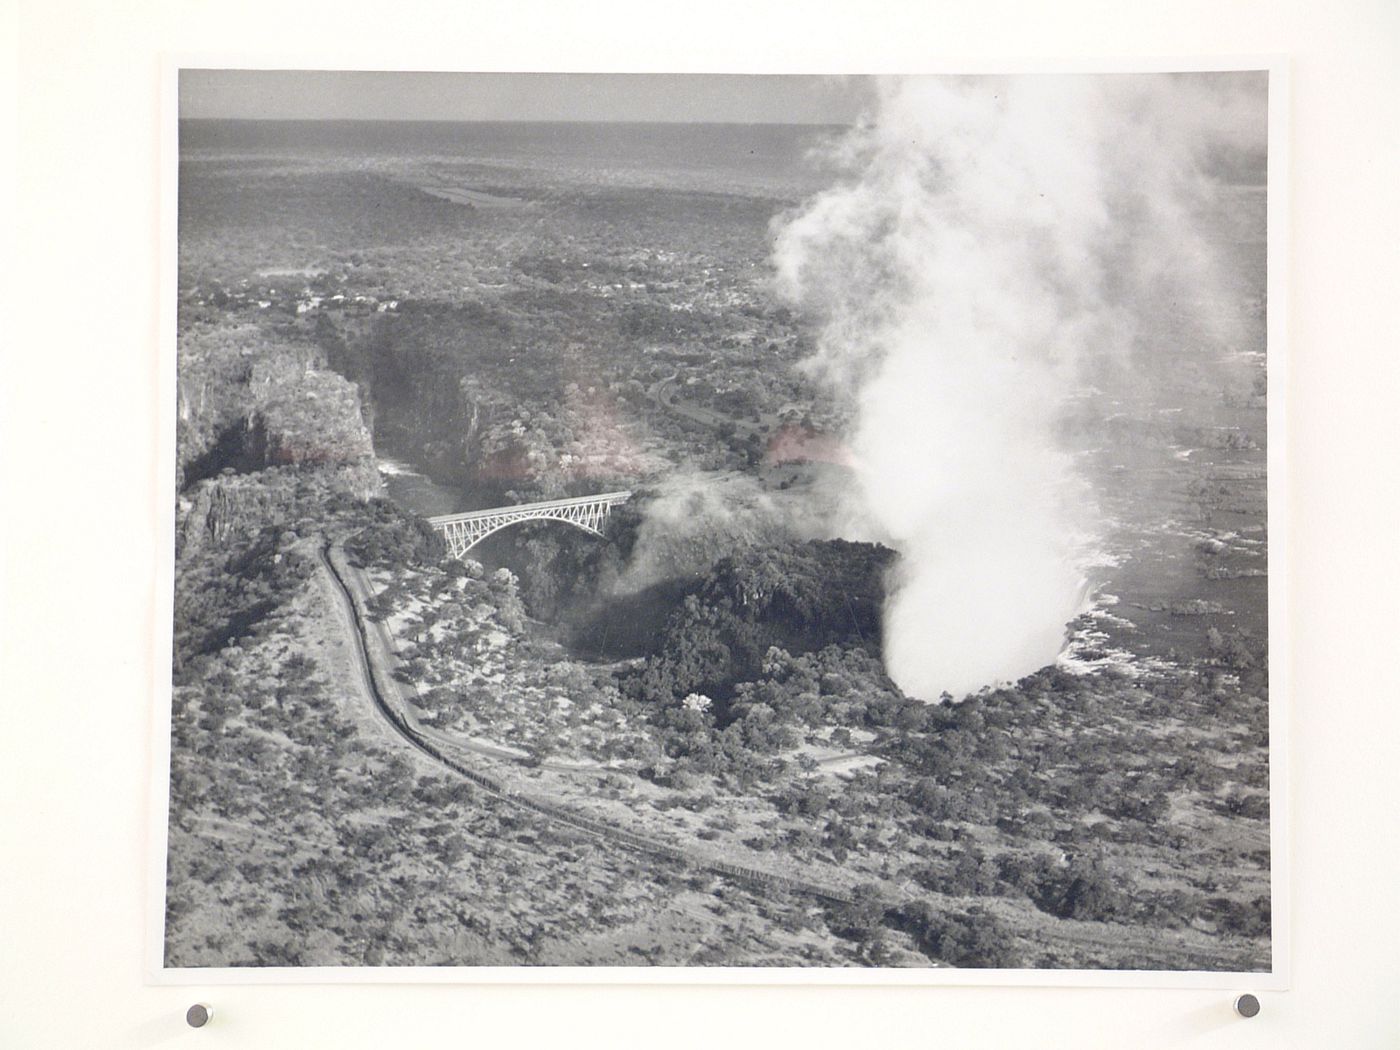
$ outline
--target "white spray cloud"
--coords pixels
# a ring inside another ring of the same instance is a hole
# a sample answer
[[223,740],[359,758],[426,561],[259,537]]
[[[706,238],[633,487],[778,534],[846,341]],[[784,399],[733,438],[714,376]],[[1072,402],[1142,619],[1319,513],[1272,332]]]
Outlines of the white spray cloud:
[[701,577],[721,559],[748,548],[770,546],[791,540],[828,539],[839,532],[850,535],[859,531],[861,523],[844,514],[836,498],[836,484],[815,482],[799,491],[768,490],[753,476],[738,473],[682,472],[659,481],[646,501],[632,556],[617,585],[617,593],[633,593],[662,580]]
[[[811,370],[857,400],[854,448],[862,509],[902,554],[886,613],[885,657],[891,674],[910,695],[930,699],[1021,676],[1052,661],[1085,597],[1085,560],[1098,525],[1090,491],[1055,435],[1066,406],[1090,377],[1133,382],[1162,368],[1162,331],[1230,336],[1192,293],[1220,278],[1204,218],[1210,178],[1202,166],[1220,142],[1251,145],[1263,132],[1257,80],[1151,77],[908,78],[884,83],[876,116],[851,134],[842,147],[849,178],[778,224],[775,260],[779,289],[818,320],[821,334]],[[1182,303],[1197,303],[1189,326],[1179,323]]]

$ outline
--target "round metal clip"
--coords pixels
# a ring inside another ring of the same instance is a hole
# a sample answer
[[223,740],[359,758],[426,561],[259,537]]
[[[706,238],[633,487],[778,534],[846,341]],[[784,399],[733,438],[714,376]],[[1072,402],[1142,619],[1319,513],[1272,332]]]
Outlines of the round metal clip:
[[189,1007],[185,1016],[187,1023],[190,1027],[197,1028],[203,1027],[211,1020],[213,1013],[212,1008],[202,1003],[197,1003]]
[[1234,1009],[1242,1018],[1251,1018],[1257,1015],[1261,1008],[1260,1003],[1255,995],[1247,993],[1237,997],[1234,1002]]

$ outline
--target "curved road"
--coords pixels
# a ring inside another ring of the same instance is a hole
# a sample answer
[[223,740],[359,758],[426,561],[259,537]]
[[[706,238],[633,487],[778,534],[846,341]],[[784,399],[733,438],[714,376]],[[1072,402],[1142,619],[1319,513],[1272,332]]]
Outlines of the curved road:
[[[389,675],[388,689],[401,700],[398,712],[412,730],[447,750],[478,755],[555,772],[603,774],[617,771],[605,764],[556,760],[535,761],[527,752],[487,742],[453,736],[420,721],[411,704],[411,698],[405,697],[398,681]],[[369,658],[383,668],[397,665],[396,648],[391,634],[384,622],[366,618],[367,640],[378,652]],[[363,571],[352,565],[338,552],[339,567],[331,566],[335,575],[343,579],[358,597],[360,605],[366,603],[373,590]]]
[[[554,822],[637,851],[684,862],[696,868],[762,887],[776,887],[840,903],[851,903],[855,899],[849,892],[696,855],[670,844],[607,825],[557,805],[520,795],[493,777],[468,767],[461,758],[449,754],[444,744],[431,739],[386,697],[385,690],[393,687],[393,680],[376,668],[367,618],[360,609],[365,595],[357,595],[349,578],[352,572],[341,551],[328,544],[318,551],[322,565],[330,578],[349,625],[352,644],[362,684],[375,710],[406,743],[495,797],[538,814]],[[344,571],[336,565],[338,560],[345,565]]]
[[711,429],[718,429],[726,425],[732,425],[739,431],[755,432],[757,426],[750,421],[734,418],[714,410],[690,403],[676,401],[671,391],[671,386],[680,375],[677,369],[673,374],[651,384],[646,391],[647,396],[659,405],[680,416],[693,422]]

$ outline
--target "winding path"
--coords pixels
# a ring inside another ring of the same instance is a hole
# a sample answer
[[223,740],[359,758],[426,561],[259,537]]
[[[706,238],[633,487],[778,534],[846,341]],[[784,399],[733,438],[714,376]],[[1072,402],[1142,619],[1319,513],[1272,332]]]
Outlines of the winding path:
[[370,621],[361,608],[366,597],[358,592],[358,581],[353,581],[350,568],[341,550],[328,544],[318,552],[348,622],[355,660],[366,695],[379,715],[401,739],[426,756],[504,802],[537,813],[554,822],[635,851],[682,862],[694,868],[729,877],[737,881],[766,888],[775,887],[839,903],[852,903],[855,897],[846,890],[811,883],[705,857],[664,842],[608,825],[557,805],[520,794],[496,778],[469,767],[463,759],[449,752],[446,743],[435,740],[387,698],[390,691],[396,691],[396,685],[372,655],[376,642],[383,647],[385,639],[371,637]]
[[[480,740],[453,736],[423,723],[416,715],[410,698],[405,698],[399,682],[389,673],[385,685],[389,698],[397,696],[401,702],[393,708],[413,733],[449,752],[461,755],[474,754],[503,761],[561,773],[605,774],[618,771],[604,764],[554,759],[536,761],[526,752]],[[398,664],[393,637],[386,623],[364,616],[366,656],[369,665],[387,669]],[[327,562],[338,581],[343,581],[356,599],[351,607],[354,611],[366,605],[373,589],[363,571],[350,564],[337,547],[335,560],[338,565]]]

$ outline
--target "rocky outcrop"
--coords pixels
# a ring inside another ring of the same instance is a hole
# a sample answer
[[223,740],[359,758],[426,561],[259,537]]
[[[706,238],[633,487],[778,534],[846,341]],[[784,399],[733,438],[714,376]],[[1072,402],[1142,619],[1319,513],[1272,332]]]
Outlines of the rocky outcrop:
[[207,325],[181,333],[178,391],[177,467],[180,492],[177,508],[177,553],[183,554],[304,512],[316,503],[340,494],[366,500],[381,493],[372,442],[355,385],[325,368],[317,348],[274,340],[256,326],[219,327]]
[[349,495],[364,501],[380,494],[380,481],[372,460],[364,465],[348,465],[270,468],[255,473],[222,475],[195,483],[177,499],[176,558],[211,545],[220,546],[269,524],[288,523],[315,513],[318,506],[338,495]]

